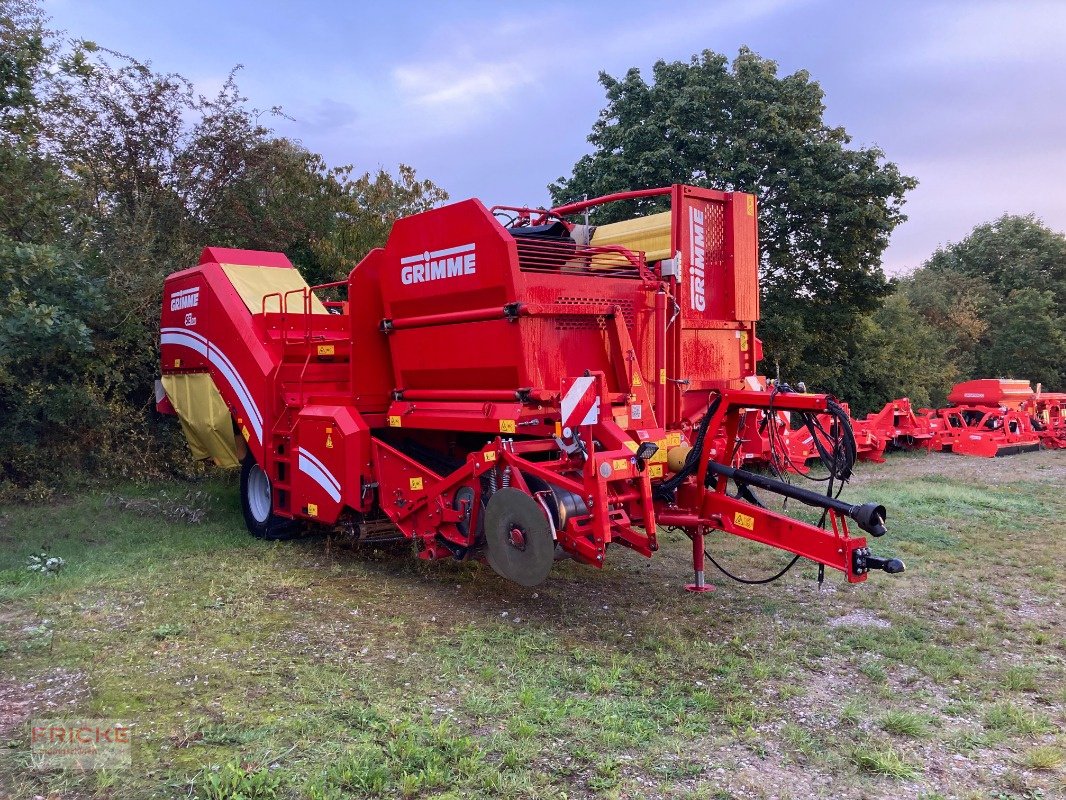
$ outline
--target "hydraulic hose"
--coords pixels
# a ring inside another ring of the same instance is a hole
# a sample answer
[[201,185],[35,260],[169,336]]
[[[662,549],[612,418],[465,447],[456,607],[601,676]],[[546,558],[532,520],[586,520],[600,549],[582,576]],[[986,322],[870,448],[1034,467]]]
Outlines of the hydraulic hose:
[[772,478],[721,464],[712,460],[708,464],[708,470],[726,478],[732,479],[738,485],[752,485],[814,507],[832,510],[854,520],[862,530],[875,536],[884,535],[887,531],[884,523],[887,515],[884,507],[875,503],[853,505],[827,495],[812,491]]

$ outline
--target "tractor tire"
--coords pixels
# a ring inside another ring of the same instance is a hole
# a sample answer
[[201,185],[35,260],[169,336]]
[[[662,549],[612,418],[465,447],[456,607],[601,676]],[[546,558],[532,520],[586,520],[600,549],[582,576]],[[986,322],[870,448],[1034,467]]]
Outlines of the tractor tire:
[[292,537],[294,526],[292,521],[278,516],[274,514],[271,482],[268,475],[262,470],[250,453],[242,462],[240,481],[240,499],[242,512],[246,526],[251,534],[257,538],[267,540],[284,540]]

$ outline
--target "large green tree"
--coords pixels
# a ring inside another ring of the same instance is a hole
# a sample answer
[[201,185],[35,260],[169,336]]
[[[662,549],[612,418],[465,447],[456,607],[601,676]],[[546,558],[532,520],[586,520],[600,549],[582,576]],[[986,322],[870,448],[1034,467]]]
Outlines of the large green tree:
[[[892,231],[905,218],[901,211],[905,193],[916,185],[875,147],[855,148],[846,130],[825,123],[822,88],[804,71],[779,77],[777,64],[743,48],[731,63],[725,56],[707,50],[688,61],[656,62],[651,83],[635,68],[619,79],[600,73],[608,101],[588,137],[595,150],[577,161],[571,174],[548,187],[556,203],[623,190],[647,188],[678,182],[757,194],[759,205],[764,335],[768,360],[778,364],[783,375],[834,390],[850,366],[844,342],[856,333],[863,316],[876,309],[891,290],[879,263]],[[618,205],[593,219],[600,223],[661,209],[660,200],[641,200]]]
[[1013,377],[1041,383],[1049,390],[1066,391],[1066,235],[1048,228],[1034,216],[1007,215],[978,226],[964,239],[940,249],[900,285],[911,306],[937,329],[946,350],[963,377]]
[[33,0],[0,0],[0,485],[45,480],[82,468],[143,475],[172,463],[165,448],[174,426],[153,424],[152,383],[158,372],[158,313],[164,275],[192,264],[204,244],[284,251],[312,283],[342,278],[369,248],[382,244],[394,219],[441,203],[448,196],[431,181],[418,179],[411,167],[358,175],[350,166],[333,167],[297,142],[275,136],[239,91],[235,70],[215,97],[202,97],[182,75],[156,71],[151,64],[80,40],[65,45],[46,29],[47,19]]

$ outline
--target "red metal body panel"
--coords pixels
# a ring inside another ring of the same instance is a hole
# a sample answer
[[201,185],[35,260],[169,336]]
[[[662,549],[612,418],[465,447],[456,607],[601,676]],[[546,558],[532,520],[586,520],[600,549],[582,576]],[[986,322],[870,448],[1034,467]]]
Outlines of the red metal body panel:
[[948,396],[948,403],[954,406],[990,406],[1015,409],[1020,408],[1021,404],[1033,395],[1033,391],[1028,381],[1003,379],[978,379],[955,384]]

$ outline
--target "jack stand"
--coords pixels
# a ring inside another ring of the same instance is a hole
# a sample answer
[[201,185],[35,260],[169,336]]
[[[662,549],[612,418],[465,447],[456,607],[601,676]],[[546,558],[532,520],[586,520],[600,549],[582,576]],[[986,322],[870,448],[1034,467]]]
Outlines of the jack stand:
[[685,586],[686,591],[694,593],[700,593],[713,591],[715,587],[706,583],[704,571],[704,537],[703,528],[701,527],[691,534],[694,575],[694,582]]

